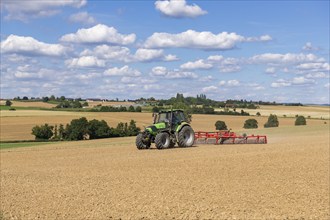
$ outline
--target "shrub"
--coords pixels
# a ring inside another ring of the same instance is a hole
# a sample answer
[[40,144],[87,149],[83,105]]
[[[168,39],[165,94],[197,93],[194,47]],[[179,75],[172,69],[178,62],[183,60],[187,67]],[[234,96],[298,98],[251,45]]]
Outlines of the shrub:
[[89,138],[92,139],[105,138],[110,137],[111,133],[111,130],[107,123],[104,120],[100,121],[95,119],[88,122],[88,130]]
[[135,112],[135,110],[133,106],[131,104],[128,109],[128,112]]
[[257,111],[256,116],[261,116],[260,112],[258,112]]
[[12,104],[13,103],[9,100],[6,100],[5,106],[6,105],[7,106],[11,106]]
[[278,116],[274,115],[271,114],[268,118],[267,124],[266,122],[264,125],[265,128],[272,127],[277,127],[279,126],[279,122],[277,117]]
[[35,139],[38,140],[46,140],[50,139],[53,135],[53,126],[50,126],[47,124],[39,126],[32,127],[32,134],[35,135]]
[[306,120],[304,116],[298,116],[295,121],[295,126],[304,125],[306,125]]
[[142,112],[142,108],[139,106],[137,106],[135,110],[137,112]]
[[243,127],[246,129],[258,128],[258,124],[257,120],[253,119],[250,119],[246,120]]
[[83,140],[85,135],[88,134],[88,122],[86,118],[84,117],[83,117],[79,119],[73,119],[70,124],[67,124],[64,134],[64,139],[71,140]]
[[227,127],[224,121],[217,121],[215,124],[216,130],[227,130]]

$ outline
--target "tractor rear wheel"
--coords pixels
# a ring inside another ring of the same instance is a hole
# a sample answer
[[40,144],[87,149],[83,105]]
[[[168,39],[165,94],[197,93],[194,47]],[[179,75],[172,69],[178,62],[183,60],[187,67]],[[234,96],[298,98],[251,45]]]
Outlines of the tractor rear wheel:
[[178,145],[181,147],[191,147],[193,145],[195,136],[194,133],[193,129],[190,126],[186,126],[182,128],[178,135]]
[[158,149],[162,149],[171,147],[170,146],[170,137],[168,133],[164,132],[157,134],[155,138],[155,144],[157,148]]
[[145,143],[144,137],[145,136],[141,133],[137,135],[136,140],[136,145],[139,150],[142,149],[149,149],[151,144],[149,143]]

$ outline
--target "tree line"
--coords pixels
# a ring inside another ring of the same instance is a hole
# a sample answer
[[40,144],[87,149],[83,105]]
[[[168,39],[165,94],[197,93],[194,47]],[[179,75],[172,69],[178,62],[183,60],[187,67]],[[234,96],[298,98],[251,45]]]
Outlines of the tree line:
[[32,129],[32,133],[35,137],[36,140],[66,140],[70,141],[74,140],[95,139],[117,137],[136,136],[140,132],[140,128],[136,126],[136,121],[132,120],[128,123],[119,122],[115,128],[109,126],[106,121],[102,120],[98,120],[94,119],[89,121],[84,117],[77,119],[73,119],[70,123],[65,125],[65,128],[63,124],[53,126],[48,124],[34,126]]

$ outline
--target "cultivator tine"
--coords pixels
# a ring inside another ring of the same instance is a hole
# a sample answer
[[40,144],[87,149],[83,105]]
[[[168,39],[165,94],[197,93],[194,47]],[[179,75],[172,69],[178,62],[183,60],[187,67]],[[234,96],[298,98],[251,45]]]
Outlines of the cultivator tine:
[[210,132],[206,132],[198,131],[200,132],[195,132],[195,144],[267,144],[267,137],[264,135],[260,135],[240,136],[233,132],[227,131]]

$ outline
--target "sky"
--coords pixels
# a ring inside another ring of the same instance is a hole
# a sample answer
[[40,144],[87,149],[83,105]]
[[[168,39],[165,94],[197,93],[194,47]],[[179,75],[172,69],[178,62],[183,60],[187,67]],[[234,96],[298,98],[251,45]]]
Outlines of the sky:
[[329,52],[329,1],[214,1],[166,0],[124,1],[60,0],[56,1],[18,0],[1,0],[1,98],[24,97],[63,96],[73,98],[137,99],[141,97],[154,97],[158,99],[167,99],[181,92],[185,96],[194,96],[204,94],[209,98],[216,100],[238,99],[270,101],[285,103],[293,102],[321,104],[329,104]]

